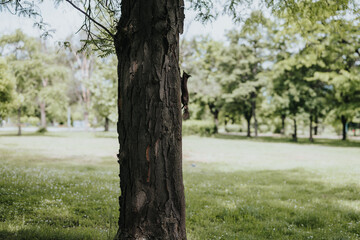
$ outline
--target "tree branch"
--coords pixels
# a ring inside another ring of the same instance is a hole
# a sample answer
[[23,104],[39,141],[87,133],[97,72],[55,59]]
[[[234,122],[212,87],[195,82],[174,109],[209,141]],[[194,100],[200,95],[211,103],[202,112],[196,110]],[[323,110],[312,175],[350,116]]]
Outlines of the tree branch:
[[78,7],[70,0],[66,0],[66,2],[67,2],[80,12],[83,14],[90,20],[103,29],[112,37],[114,38],[114,34],[111,33],[110,30],[94,19],[87,13]]

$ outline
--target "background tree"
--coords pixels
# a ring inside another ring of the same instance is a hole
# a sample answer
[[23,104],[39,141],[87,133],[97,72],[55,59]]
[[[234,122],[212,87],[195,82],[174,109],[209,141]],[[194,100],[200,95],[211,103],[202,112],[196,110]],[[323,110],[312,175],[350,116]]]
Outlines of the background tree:
[[104,130],[109,132],[109,124],[110,120],[115,123],[117,118],[116,109],[117,82],[116,75],[116,60],[114,56],[106,59],[96,61],[94,72],[90,80],[87,84],[92,96],[92,107],[104,120]]
[[7,115],[8,116],[12,109],[15,99],[16,101],[15,83],[15,79],[8,67],[5,59],[0,57],[0,119],[4,119]]
[[221,79],[218,77],[219,73],[219,64],[220,64],[224,49],[223,45],[219,42],[211,40],[207,37],[198,39],[194,39],[188,43],[183,41],[183,45],[187,45],[187,48],[183,47],[183,56],[182,64],[184,69],[192,75],[190,82],[189,80],[188,88],[190,92],[190,101],[196,104],[200,107],[197,116],[199,119],[206,111],[208,109],[214,121],[215,125],[214,133],[217,133],[219,126],[219,114],[223,104],[222,91],[220,83]]

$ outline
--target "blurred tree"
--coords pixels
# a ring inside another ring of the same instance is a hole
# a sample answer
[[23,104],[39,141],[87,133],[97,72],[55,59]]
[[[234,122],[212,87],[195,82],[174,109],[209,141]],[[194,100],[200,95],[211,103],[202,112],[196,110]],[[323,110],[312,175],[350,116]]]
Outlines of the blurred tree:
[[16,99],[15,84],[15,78],[12,74],[7,65],[7,63],[5,59],[1,57],[0,58],[0,121],[5,118],[4,117],[8,116],[11,110]]
[[116,110],[117,81],[116,72],[116,60],[114,56],[109,57],[101,60],[96,61],[94,71],[92,75],[87,84],[92,96],[92,108],[105,120],[104,129],[105,131],[109,131],[109,121],[116,122],[117,117]]
[[200,107],[199,114],[205,113],[206,108],[208,108],[214,120],[215,126],[214,132],[217,133],[219,125],[219,114],[223,104],[222,92],[220,83],[221,79],[218,78],[219,72],[219,64],[221,63],[221,59],[223,55],[224,47],[221,42],[217,42],[209,39],[209,37],[203,37],[205,38],[194,39],[189,42],[185,42],[182,44],[187,46],[182,48],[183,50],[182,66],[192,77],[189,83],[190,101],[197,104]]

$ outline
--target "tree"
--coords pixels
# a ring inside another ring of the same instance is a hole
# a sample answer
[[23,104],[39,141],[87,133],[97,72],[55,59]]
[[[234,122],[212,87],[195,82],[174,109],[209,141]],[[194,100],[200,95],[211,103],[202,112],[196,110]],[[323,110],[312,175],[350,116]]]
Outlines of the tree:
[[13,75],[11,73],[4,58],[0,58],[0,119],[2,119],[7,116],[8,116],[13,106],[16,97],[15,86],[15,79]]
[[101,116],[105,120],[104,129],[105,131],[109,131],[109,120],[115,122],[117,117],[116,110],[117,79],[116,78],[116,66],[114,57],[110,57],[112,58],[103,59],[103,61],[97,61],[95,65],[96,66],[94,72],[87,85],[91,93],[92,97],[92,109],[96,110],[97,114]]
[[204,113],[207,108],[214,119],[215,126],[214,133],[218,133],[219,123],[219,114],[223,104],[222,91],[220,82],[222,81],[218,76],[219,66],[224,50],[222,43],[211,40],[207,37],[196,39],[196,38],[189,42],[183,42],[183,56],[182,64],[184,69],[188,72],[190,72],[192,77],[189,83],[189,89],[191,97],[191,101],[198,104],[201,108],[200,112]]
[[40,62],[32,58],[35,57],[40,46],[38,42],[33,38],[28,37],[18,30],[13,35],[4,35],[0,40],[0,51],[7,59],[7,61],[16,80],[16,101],[13,106],[17,113],[18,129],[18,135],[21,135],[21,116],[24,114],[33,114],[35,107],[33,103],[37,95],[38,77]]
[[[119,229],[116,239],[186,239],[185,226],[185,206],[182,180],[181,125],[182,121],[181,114],[180,91],[181,87],[179,65],[179,34],[183,32],[184,9],[184,0],[175,1],[151,0],[121,0],[121,15],[120,20],[112,21],[109,28],[105,27],[96,16],[99,9],[108,10],[110,16],[117,16],[117,1],[100,0],[91,6],[92,0],[83,11],[70,0],[65,0],[87,16],[83,27],[89,34],[88,40],[101,48],[114,44],[118,60],[119,90],[118,108],[119,116],[118,127],[120,148],[119,155],[121,188]],[[26,10],[18,1],[10,1],[2,0],[1,3],[14,8],[20,13]],[[99,37],[94,39],[89,23],[94,23],[100,32]],[[207,2],[200,0],[192,1],[198,6],[212,7]],[[225,9],[236,10],[233,5],[242,1],[230,1]],[[204,17],[210,16],[205,11]]]
[[[256,107],[257,103],[260,99],[259,94],[262,88],[265,84],[264,80],[259,73],[263,71],[262,63],[265,61],[265,54],[267,45],[264,32],[266,32],[265,25],[268,21],[258,12],[253,12],[241,31],[229,31],[228,36],[230,43],[223,61],[220,65],[221,71],[223,72],[222,79],[223,90],[226,93],[227,103],[232,105],[237,104],[238,111],[242,112],[248,124],[247,131],[247,136],[251,137],[250,125],[251,127],[251,119],[254,119],[254,124],[255,136],[258,136],[258,124],[256,116]],[[236,109],[236,107],[228,107],[228,109]]]

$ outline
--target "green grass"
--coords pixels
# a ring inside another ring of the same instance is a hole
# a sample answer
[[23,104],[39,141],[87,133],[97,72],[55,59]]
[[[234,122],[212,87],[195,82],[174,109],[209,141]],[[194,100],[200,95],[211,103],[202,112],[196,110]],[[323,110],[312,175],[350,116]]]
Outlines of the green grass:
[[[287,142],[247,139],[226,139],[220,138],[185,137],[183,145],[184,153],[184,177],[186,193],[187,229],[188,239],[339,239],[360,239],[360,148],[346,145],[335,147],[331,144],[296,144]],[[15,137],[11,134],[0,134],[0,239],[112,239],[117,229],[119,187],[118,168],[116,161],[117,144],[116,133],[54,133],[48,132],[43,134],[28,134],[23,137]]]

